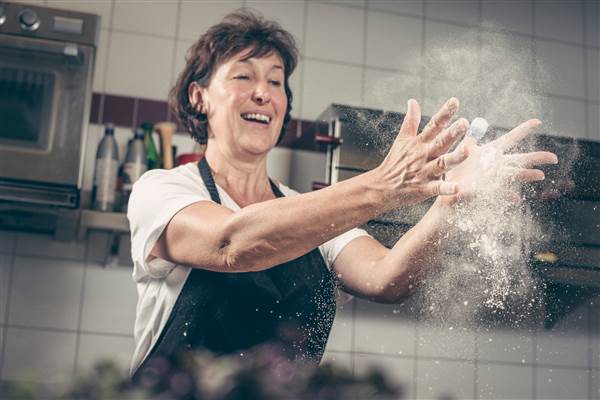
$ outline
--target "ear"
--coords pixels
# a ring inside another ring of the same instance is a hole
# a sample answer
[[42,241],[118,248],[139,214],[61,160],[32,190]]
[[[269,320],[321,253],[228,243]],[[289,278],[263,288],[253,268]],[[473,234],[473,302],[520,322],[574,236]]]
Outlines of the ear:
[[191,106],[201,113],[206,114],[206,110],[207,110],[204,93],[205,93],[206,89],[201,86],[196,82],[192,82],[188,87],[188,98]]

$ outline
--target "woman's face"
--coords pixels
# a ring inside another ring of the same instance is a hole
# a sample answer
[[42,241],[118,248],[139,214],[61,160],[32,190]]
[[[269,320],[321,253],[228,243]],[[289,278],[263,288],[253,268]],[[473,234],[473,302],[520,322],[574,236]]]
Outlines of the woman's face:
[[284,86],[284,70],[282,59],[274,52],[264,57],[244,59],[247,52],[242,52],[221,65],[216,70],[207,88],[198,87],[208,120],[209,135],[220,148],[230,156],[243,159],[251,159],[264,154],[274,147],[280,134],[287,107],[287,98]]

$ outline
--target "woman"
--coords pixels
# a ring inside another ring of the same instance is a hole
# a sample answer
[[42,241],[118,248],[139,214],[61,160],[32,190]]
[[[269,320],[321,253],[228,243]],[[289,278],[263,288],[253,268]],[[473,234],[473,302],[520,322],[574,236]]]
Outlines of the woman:
[[[477,184],[489,178],[482,169],[469,167],[483,151],[501,153],[531,132],[541,122],[531,119],[495,142],[481,148],[467,138],[449,154],[448,150],[465,134],[469,123],[463,118],[447,126],[459,108],[457,98],[448,100],[417,137],[421,109],[415,100],[409,100],[407,114],[390,152],[376,169],[313,193],[299,194],[267,177],[266,155],[275,146],[290,116],[292,96],[288,80],[297,63],[297,51],[292,37],[277,24],[241,10],[209,29],[189,50],[185,68],[171,93],[171,105],[196,142],[207,143],[205,155],[198,165],[191,163],[169,170],[152,170],[136,183],[129,204],[134,272],[139,294],[135,332],[136,347],[131,372],[157,355],[172,357],[184,349],[206,348],[217,353],[240,352],[266,341],[281,341],[292,359],[318,363],[322,356],[335,314],[334,278],[349,293],[376,301],[396,302],[405,297],[427,271],[439,263],[449,215],[455,202],[469,194]],[[380,214],[404,205],[417,203],[434,196],[438,198],[423,219],[389,250],[357,227]],[[543,172],[529,167],[538,164],[558,162],[552,153],[535,153],[496,157],[494,173],[504,172],[506,177],[529,181],[543,179]],[[511,167],[502,167],[508,159]]]

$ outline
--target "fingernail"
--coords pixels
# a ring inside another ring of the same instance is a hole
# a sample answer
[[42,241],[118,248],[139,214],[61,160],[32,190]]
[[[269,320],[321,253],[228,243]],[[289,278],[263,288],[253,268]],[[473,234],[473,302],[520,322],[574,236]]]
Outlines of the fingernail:
[[457,99],[456,98],[452,98],[447,101],[446,105],[450,111],[454,111],[457,109],[458,105]]

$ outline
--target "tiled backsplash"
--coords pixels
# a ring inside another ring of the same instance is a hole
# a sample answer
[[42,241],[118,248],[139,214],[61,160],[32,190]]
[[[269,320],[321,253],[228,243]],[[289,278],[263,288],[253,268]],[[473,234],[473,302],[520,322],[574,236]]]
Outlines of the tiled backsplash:
[[[423,101],[425,114],[432,114],[439,96],[436,85],[411,55],[425,54],[442,41],[463,33],[483,47],[492,45],[498,37],[514,40],[522,58],[532,61],[529,82],[533,89],[543,89],[547,106],[542,117],[557,132],[600,140],[598,73],[600,46],[598,24],[600,9],[597,0],[545,1],[463,0],[459,1],[373,0],[306,1],[194,0],[135,1],[121,0],[39,0],[39,4],[98,13],[103,17],[94,82],[94,105],[87,159],[92,160],[105,121],[117,123],[117,139],[123,150],[132,128],[142,121],[168,119],[166,95],[183,65],[184,52],[207,27],[238,6],[250,6],[279,21],[296,36],[301,54],[299,65],[290,82],[294,93],[293,118],[282,146],[270,153],[271,170],[297,190],[308,191],[311,180],[323,180],[326,159],[312,141],[316,127],[305,121],[313,121],[331,102],[402,111],[409,96]],[[340,307],[325,357],[358,373],[372,364],[382,365],[392,377],[406,385],[407,398],[436,398],[446,395],[468,398],[570,398],[600,399],[600,301],[581,306],[551,330],[475,329],[451,333],[447,329],[423,324],[402,307],[352,301]],[[83,373],[97,358],[111,357],[126,369],[132,349],[132,328],[137,296],[128,268],[104,269],[102,264],[108,236],[94,232],[83,242],[59,243],[46,236],[0,232],[0,380],[17,379],[29,372],[48,382],[63,382],[76,373]],[[549,84],[536,87],[536,62],[545,63],[554,75]],[[182,153],[193,146],[185,135],[174,138]],[[93,172],[86,166],[87,189]],[[487,20],[495,23],[495,29],[486,25]]]

